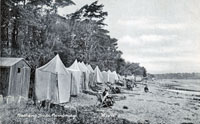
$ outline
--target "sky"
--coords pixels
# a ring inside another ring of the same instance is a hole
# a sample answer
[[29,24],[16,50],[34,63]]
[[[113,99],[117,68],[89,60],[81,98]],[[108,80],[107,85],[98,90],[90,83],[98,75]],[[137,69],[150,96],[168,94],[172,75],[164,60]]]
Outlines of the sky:
[[[105,28],[109,30],[111,37],[118,39],[118,49],[122,51],[123,53],[122,57],[127,61],[132,62],[136,62],[140,63],[140,65],[145,67],[149,73],[155,74],[159,73],[200,72],[200,0],[99,0],[97,3],[105,5],[103,10],[108,12],[108,16],[104,22],[109,25]],[[74,6],[70,6],[63,8],[58,11],[60,15],[64,15],[75,11],[82,7],[83,5],[91,3],[96,0],[72,0],[77,4]]]

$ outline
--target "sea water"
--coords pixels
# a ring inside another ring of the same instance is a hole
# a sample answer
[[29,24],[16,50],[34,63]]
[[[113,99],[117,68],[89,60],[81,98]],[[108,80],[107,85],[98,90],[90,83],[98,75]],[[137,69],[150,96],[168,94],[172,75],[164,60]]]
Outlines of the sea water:
[[192,95],[200,95],[200,79],[170,79],[170,83],[174,84],[174,87],[171,89],[167,89],[170,91],[181,93]]

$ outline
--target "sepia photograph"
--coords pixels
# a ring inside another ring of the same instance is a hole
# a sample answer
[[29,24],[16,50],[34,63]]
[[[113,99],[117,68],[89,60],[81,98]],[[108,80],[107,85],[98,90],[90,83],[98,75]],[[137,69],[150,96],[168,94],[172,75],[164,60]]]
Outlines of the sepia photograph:
[[1,26],[0,35],[0,124],[200,124],[200,0],[1,0],[0,11],[0,22]]

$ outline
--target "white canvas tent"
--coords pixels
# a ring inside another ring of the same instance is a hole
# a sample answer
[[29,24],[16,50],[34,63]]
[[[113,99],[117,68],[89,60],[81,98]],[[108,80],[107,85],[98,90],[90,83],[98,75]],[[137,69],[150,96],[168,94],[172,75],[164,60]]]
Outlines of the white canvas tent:
[[135,78],[136,83],[137,82],[141,82],[143,80],[143,76],[141,75],[136,75]]
[[78,66],[83,73],[84,71],[84,81],[82,87],[84,90],[89,90],[89,84],[88,86],[89,82],[89,76],[90,72],[86,66],[83,62],[78,62]]
[[87,66],[83,63],[85,62],[79,62],[78,65],[81,70],[85,72],[90,72],[90,70],[88,70]]
[[96,83],[104,83],[103,75],[102,74],[98,66],[97,65],[94,71],[94,76],[93,81]]
[[116,71],[111,72],[114,74],[115,80],[116,81],[120,80],[119,79],[117,74]]
[[71,88],[71,95],[73,96],[77,96],[81,91],[81,83],[83,79],[81,78],[83,78],[82,75],[83,74],[80,70],[78,66],[77,60],[75,60],[73,64],[68,68],[65,69],[68,70],[70,73],[71,71],[72,77],[71,82],[72,80],[71,85],[72,85]]
[[115,83],[115,76],[109,69],[107,72],[109,76],[109,82],[111,83]]
[[[89,81],[88,85],[89,87],[94,85],[93,82],[94,84],[93,79],[94,75],[94,71],[90,64],[88,64],[86,65],[88,69],[90,72],[89,77]],[[90,88],[89,89],[90,91]]]
[[124,79],[125,79],[125,76],[124,75],[120,76]]
[[75,60],[73,64],[69,67],[70,69],[79,70],[81,69],[79,68],[77,60]]
[[124,77],[119,74],[118,75],[119,80],[124,80]]
[[109,82],[109,73],[105,71],[102,71],[103,78],[105,83],[108,82]]
[[135,79],[135,76],[133,75],[128,75],[126,78],[126,79],[133,80]]
[[88,69],[90,72],[90,73],[94,73],[94,71],[90,64],[88,64],[86,65]]
[[71,76],[70,72],[67,71],[58,54],[52,60],[43,66],[39,68],[36,69],[35,78],[35,91],[37,100],[41,101],[44,100],[50,100],[55,103],[60,103],[69,102],[70,98],[71,86]]

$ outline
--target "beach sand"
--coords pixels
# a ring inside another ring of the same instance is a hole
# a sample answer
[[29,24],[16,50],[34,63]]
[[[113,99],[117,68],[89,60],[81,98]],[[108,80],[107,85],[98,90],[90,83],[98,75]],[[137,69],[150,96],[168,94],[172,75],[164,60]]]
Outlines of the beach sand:
[[[200,96],[198,95],[181,93],[174,91],[169,90],[169,87],[166,87],[166,84],[171,84],[174,82],[170,80],[160,80],[158,81],[148,81],[148,85],[150,92],[146,93],[144,91],[144,85],[142,85],[138,84],[136,88],[135,88],[131,91],[123,90],[124,93],[117,95],[120,96],[124,96],[127,98],[124,100],[116,101],[115,105],[110,109],[105,109],[105,111],[109,111],[111,113],[117,113],[119,117],[127,119],[131,121],[145,123],[157,124],[159,123],[172,124],[189,123],[200,124]],[[128,109],[123,109],[123,105],[128,107]],[[177,83],[176,81],[173,83]]]

